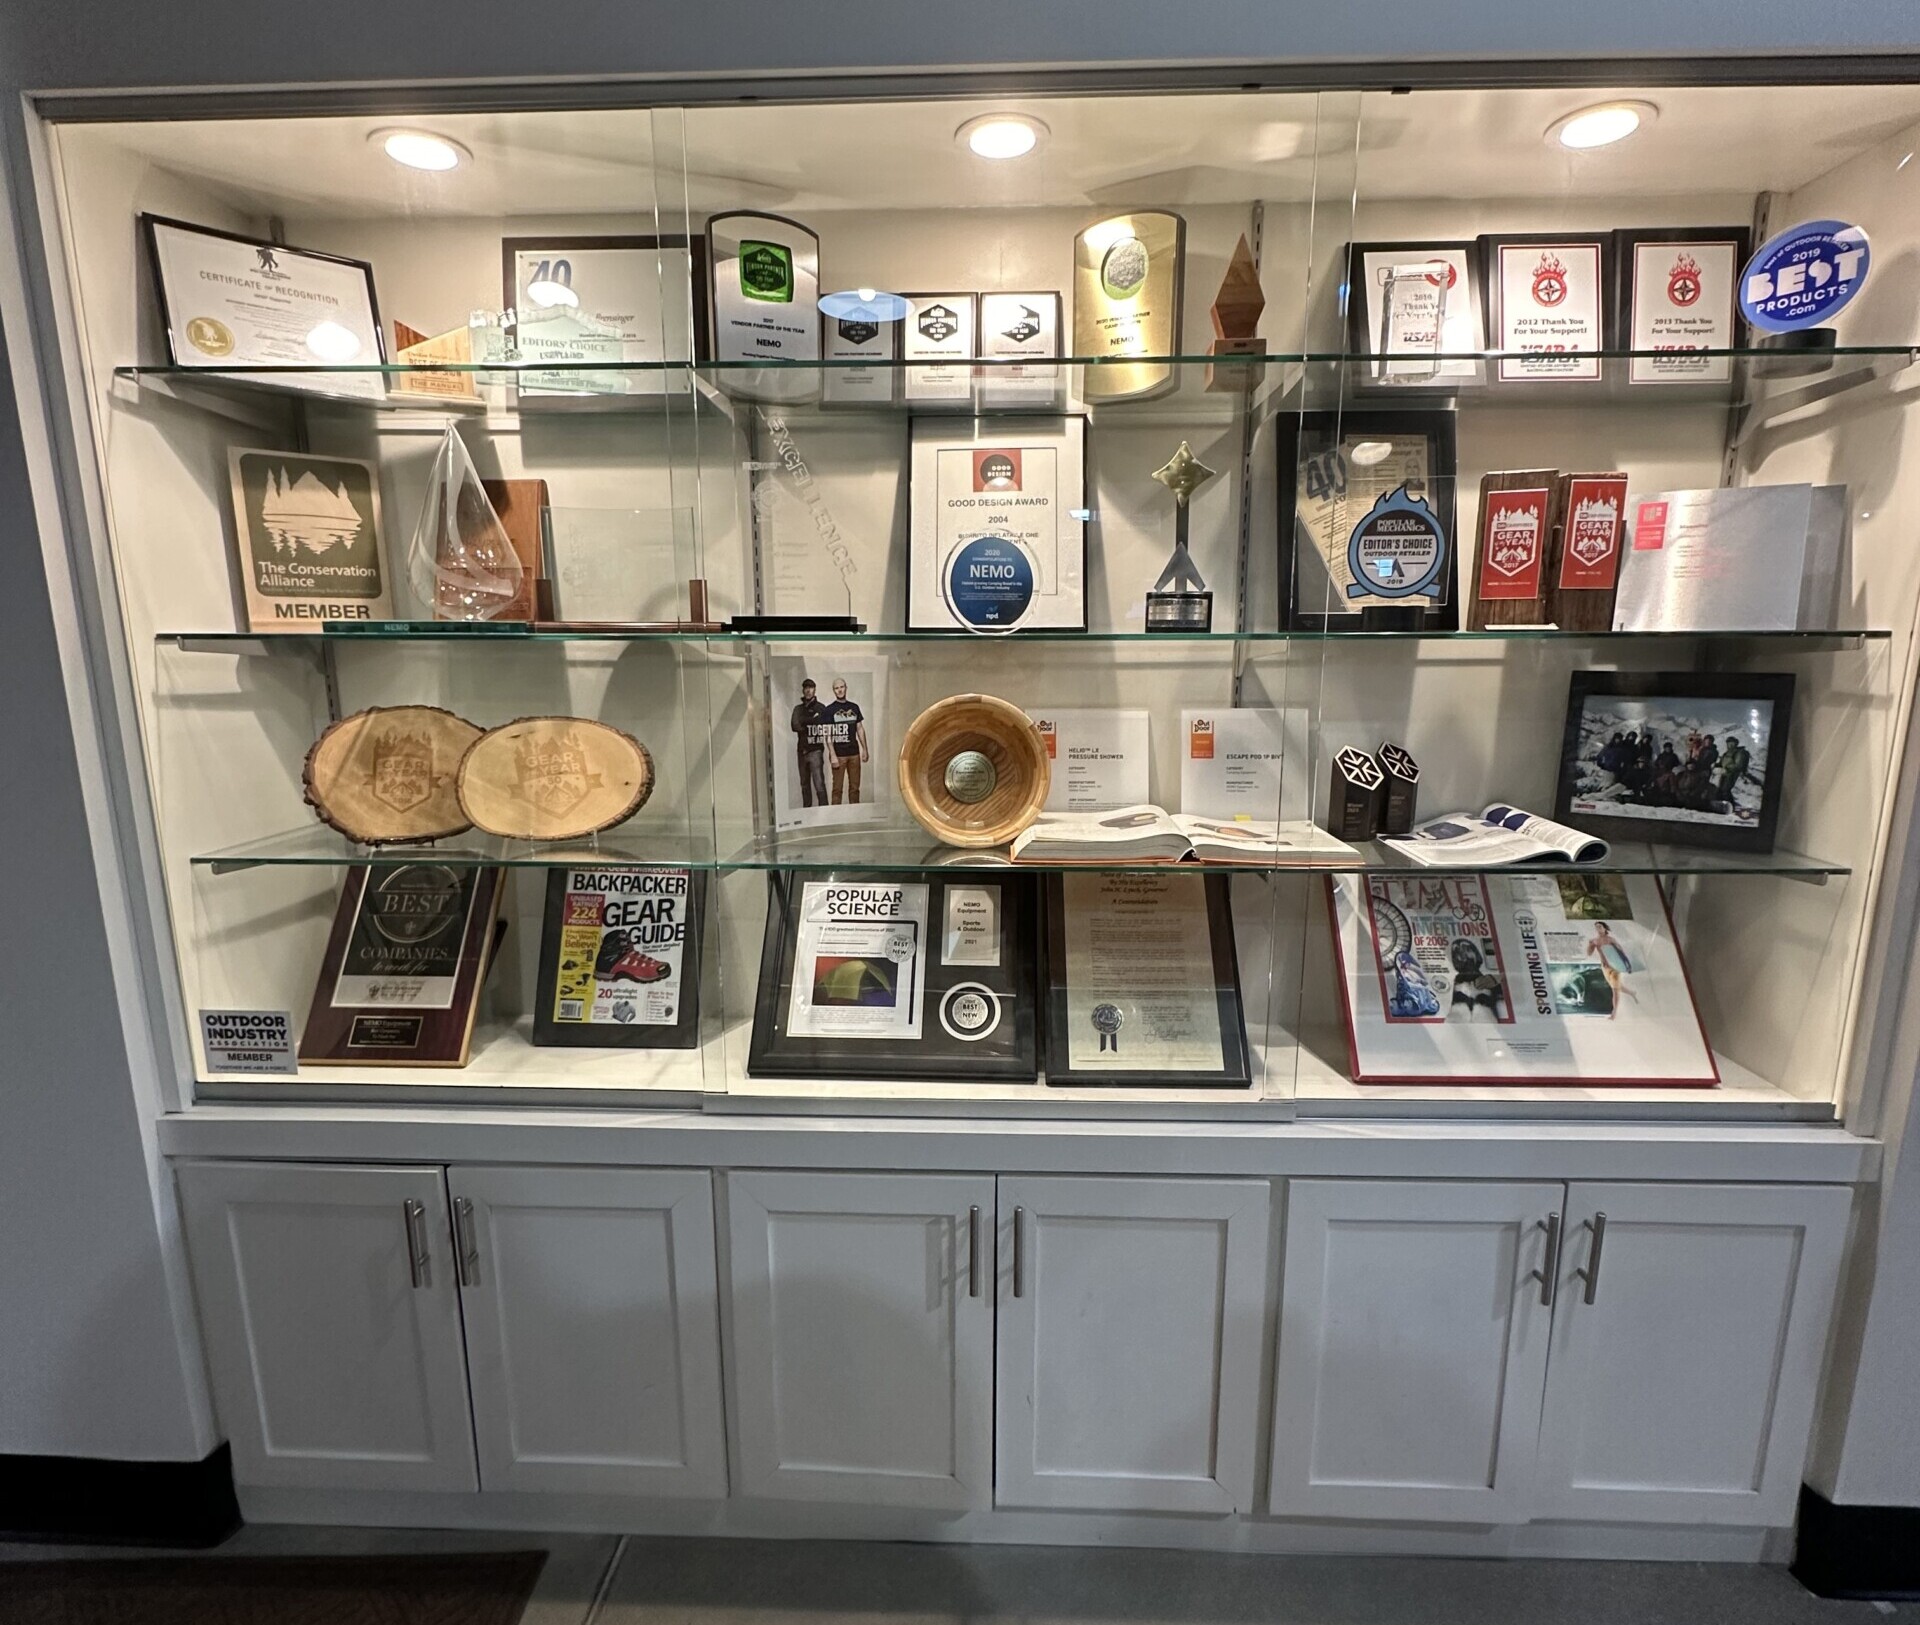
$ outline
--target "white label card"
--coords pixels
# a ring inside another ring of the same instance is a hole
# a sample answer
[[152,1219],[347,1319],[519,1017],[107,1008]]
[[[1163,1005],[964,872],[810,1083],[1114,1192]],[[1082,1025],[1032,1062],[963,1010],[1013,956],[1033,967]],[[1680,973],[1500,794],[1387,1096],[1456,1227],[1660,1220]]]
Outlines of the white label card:
[[1181,813],[1224,820],[1291,820],[1309,817],[1311,794],[1307,773],[1308,718],[1304,709],[1231,708],[1181,711]]
[[997,967],[1000,963],[999,928],[999,888],[992,886],[961,886],[949,884],[945,893],[945,917],[942,947],[942,963],[951,966]]
[[205,1063],[210,1072],[293,1075],[298,1072],[291,1013],[284,1011],[203,1010],[199,1012]]
[[1100,812],[1150,802],[1150,714],[1145,710],[1093,709],[1031,709],[1029,713],[1040,731],[1050,759],[1052,776],[1045,809],[1051,812]]

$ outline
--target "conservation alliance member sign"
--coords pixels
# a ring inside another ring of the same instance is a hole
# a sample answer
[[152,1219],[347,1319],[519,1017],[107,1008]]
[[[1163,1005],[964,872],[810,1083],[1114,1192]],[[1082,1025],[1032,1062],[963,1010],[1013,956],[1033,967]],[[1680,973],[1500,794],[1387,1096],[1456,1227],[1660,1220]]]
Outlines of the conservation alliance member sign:
[[803,884],[787,1033],[794,1037],[918,1040],[921,1032],[929,890],[927,884],[849,883],[827,881]]

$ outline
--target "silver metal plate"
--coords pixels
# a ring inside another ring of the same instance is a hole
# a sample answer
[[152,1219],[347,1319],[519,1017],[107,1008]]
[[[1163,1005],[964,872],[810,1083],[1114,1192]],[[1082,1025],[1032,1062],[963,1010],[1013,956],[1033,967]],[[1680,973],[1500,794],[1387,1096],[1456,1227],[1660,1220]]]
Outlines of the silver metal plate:
[[944,776],[945,789],[957,802],[969,805],[983,801],[993,793],[997,783],[997,773],[991,760],[984,753],[969,750],[958,753],[948,762]]

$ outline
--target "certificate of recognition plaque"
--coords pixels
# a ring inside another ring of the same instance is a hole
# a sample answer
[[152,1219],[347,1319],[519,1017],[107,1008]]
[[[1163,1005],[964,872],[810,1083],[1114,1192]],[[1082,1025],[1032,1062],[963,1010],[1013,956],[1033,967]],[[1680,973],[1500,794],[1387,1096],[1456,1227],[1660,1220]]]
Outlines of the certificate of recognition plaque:
[[1046,1067],[1049,1084],[1245,1088],[1251,1079],[1238,980],[1227,876],[1158,871],[1071,874],[1050,877],[1047,897],[1048,995]]
[[971,408],[973,401],[973,358],[976,352],[978,309],[975,295],[968,292],[905,294],[910,309],[902,325],[902,360],[909,364],[903,376],[903,398],[911,405]]
[[1168,211],[1140,210],[1098,221],[1076,236],[1073,305],[1074,356],[1085,363],[1080,392],[1087,401],[1150,397],[1178,386],[1174,367],[1165,360],[1147,361],[1138,358],[1173,356],[1179,352],[1184,271],[1185,220]]
[[1520,353],[1503,355],[1496,374],[1501,383],[1543,380],[1595,383],[1603,380],[1602,352],[1610,339],[1607,280],[1609,239],[1603,236],[1530,234],[1482,237],[1483,256],[1488,269],[1490,343],[1495,350]]
[[1615,321],[1620,343],[1633,352],[1629,365],[1629,384],[1645,385],[1730,382],[1733,357],[1701,353],[1732,350],[1739,341],[1739,275],[1747,257],[1750,238],[1746,228],[1731,226],[1690,230],[1618,230],[1615,235],[1620,307]]

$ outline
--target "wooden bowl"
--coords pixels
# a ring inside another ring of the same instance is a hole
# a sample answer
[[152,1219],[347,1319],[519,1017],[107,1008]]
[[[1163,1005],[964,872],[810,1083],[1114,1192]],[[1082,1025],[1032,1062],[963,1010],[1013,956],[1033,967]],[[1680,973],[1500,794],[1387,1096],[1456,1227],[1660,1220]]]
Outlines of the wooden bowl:
[[606,723],[571,717],[529,717],[490,730],[474,742],[460,762],[457,785],[460,804],[475,827],[494,835],[534,841],[566,840],[616,826],[637,812],[650,796],[655,780],[654,763],[644,744]]
[[303,770],[304,798],[322,821],[354,840],[373,845],[444,838],[464,832],[471,824],[458,799],[456,783],[460,761],[483,730],[439,706],[374,707],[342,718],[324,731],[307,754]]
[[1050,787],[1050,763],[1039,731],[1021,709],[993,696],[967,694],[948,697],[923,710],[908,728],[900,751],[898,773],[902,797],[916,820],[938,840],[960,847],[992,847],[1009,842],[1039,816]]

